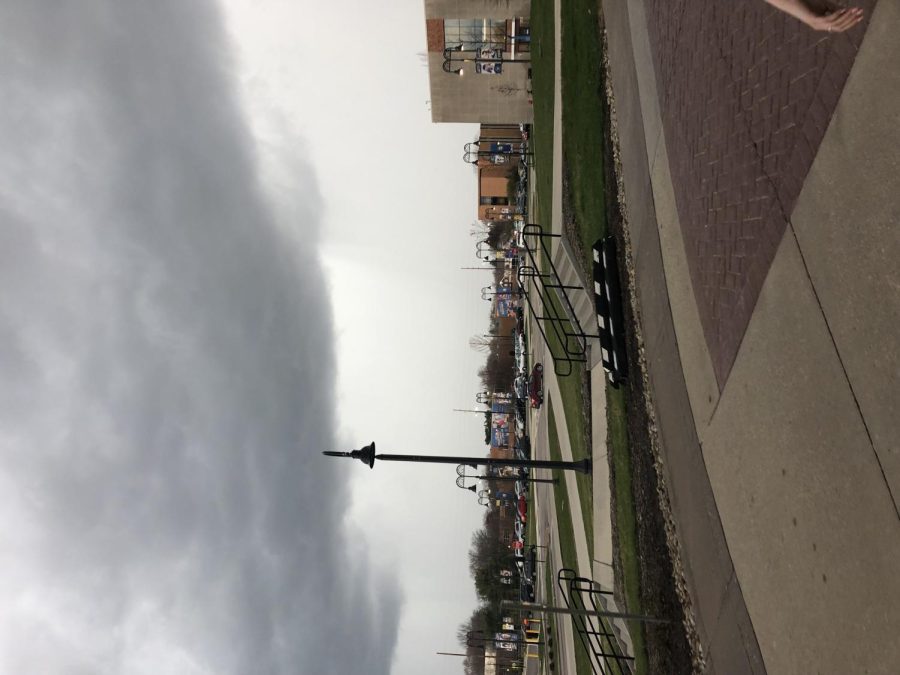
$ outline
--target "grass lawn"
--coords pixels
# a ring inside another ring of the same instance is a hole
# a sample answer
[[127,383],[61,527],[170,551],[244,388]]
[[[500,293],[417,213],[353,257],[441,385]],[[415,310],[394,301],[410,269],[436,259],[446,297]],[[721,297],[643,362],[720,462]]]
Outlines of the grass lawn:
[[[557,536],[560,548],[563,566],[577,571],[577,556],[574,538],[574,531],[565,484],[565,477],[562,471],[554,470],[553,475],[558,478],[559,482],[553,489],[557,518]],[[548,429],[550,458],[557,461],[561,460],[561,454],[552,402],[548,396],[546,403],[548,418]],[[580,639],[575,635],[575,641],[576,672],[580,674],[589,675],[593,672],[591,666],[590,659]],[[556,580],[554,576],[552,582],[556,589]]]
[[598,0],[564,0],[561,10],[563,43],[562,57],[563,150],[568,171],[575,219],[579,226],[581,237],[581,248],[587,257],[586,262],[589,268],[591,246],[595,240],[606,233],[606,211],[604,181],[604,132],[605,100],[601,45],[597,17],[599,11]]
[[553,166],[553,120],[555,67],[554,62],[555,41],[554,36],[554,4],[552,0],[533,0],[530,20],[531,34],[532,83],[534,118],[532,129],[532,144],[534,151],[536,191],[536,209],[531,213],[537,223],[549,229],[551,222],[552,180]]
[[[634,613],[642,613],[640,594],[640,573],[637,556],[636,527],[636,518],[632,494],[626,411],[623,391],[613,389],[607,385],[607,414],[609,429],[609,444],[610,460],[614,467],[616,502],[615,514],[618,542],[617,552],[623,577],[622,584],[624,589],[627,611]],[[635,653],[636,673],[648,673],[648,664],[642,623],[631,622],[629,626]]]

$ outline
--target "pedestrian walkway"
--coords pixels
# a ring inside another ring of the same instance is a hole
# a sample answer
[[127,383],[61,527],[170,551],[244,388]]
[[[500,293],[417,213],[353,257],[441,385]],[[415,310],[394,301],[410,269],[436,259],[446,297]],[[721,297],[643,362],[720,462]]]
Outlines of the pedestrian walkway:
[[900,4],[862,1],[871,20],[845,35],[817,35],[760,2],[713,3],[603,0],[633,264],[662,464],[682,552],[682,562],[709,673],[895,672],[900,659],[900,579],[895,572],[900,553],[900,451],[900,350],[896,334],[900,319],[900,201],[897,194],[900,93]]

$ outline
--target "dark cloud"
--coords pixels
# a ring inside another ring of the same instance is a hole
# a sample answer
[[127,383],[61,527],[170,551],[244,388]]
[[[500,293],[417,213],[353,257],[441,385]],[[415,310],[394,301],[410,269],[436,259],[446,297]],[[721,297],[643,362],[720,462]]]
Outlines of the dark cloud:
[[254,150],[232,86],[230,57],[219,13],[206,1],[7,2],[0,5],[0,376],[0,519],[8,535],[0,549],[0,671],[53,673],[387,673],[396,640],[400,598],[396,581],[368,570],[366,550],[343,527],[347,496],[342,465],[323,461],[318,452],[334,447],[334,362],[331,314],[315,249],[320,205],[311,168],[300,165],[291,206],[303,205],[290,234],[281,229],[259,183]]

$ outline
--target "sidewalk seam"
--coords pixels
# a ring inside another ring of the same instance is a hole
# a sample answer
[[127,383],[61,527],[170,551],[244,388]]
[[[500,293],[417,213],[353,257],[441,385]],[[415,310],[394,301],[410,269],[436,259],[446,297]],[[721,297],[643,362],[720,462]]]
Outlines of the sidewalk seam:
[[[900,522],[900,509],[893,493],[880,457],[875,447],[874,441],[867,423],[837,344],[814,282],[811,276],[802,248],[791,220],[787,219],[788,227],[797,246],[798,253],[818,308],[821,315],[840,367],[866,434],[868,441],[894,509],[896,517]],[[776,196],[780,208],[782,205]]]
[[[874,441],[832,330],[811,274],[801,245],[788,210],[783,202],[775,180],[765,168],[763,153],[759,145],[752,137],[750,124],[746,117],[745,111],[741,110],[740,118],[748,132],[755,153],[761,164],[762,172],[773,190],[774,200],[778,207],[796,244],[803,267],[805,276],[808,280],[820,314],[823,320],[830,340],[864,429],[871,449],[892,503],[897,519],[900,520],[900,510],[883,465],[875,446]],[[719,44],[718,55],[727,68],[730,79],[734,82],[734,78],[730,76],[732,70],[730,61]],[[709,423],[712,423],[730,378],[726,378],[721,390],[721,394],[712,412]],[[747,333],[745,331],[738,344],[735,355],[739,354]],[[823,85],[820,79],[817,90]]]

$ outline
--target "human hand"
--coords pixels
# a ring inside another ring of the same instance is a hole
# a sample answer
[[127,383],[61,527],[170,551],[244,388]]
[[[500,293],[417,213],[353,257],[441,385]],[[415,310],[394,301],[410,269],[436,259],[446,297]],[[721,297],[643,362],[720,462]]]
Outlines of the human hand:
[[807,23],[815,30],[829,32],[842,32],[851,28],[860,22],[863,18],[863,10],[859,8],[843,8],[823,15],[814,17]]

